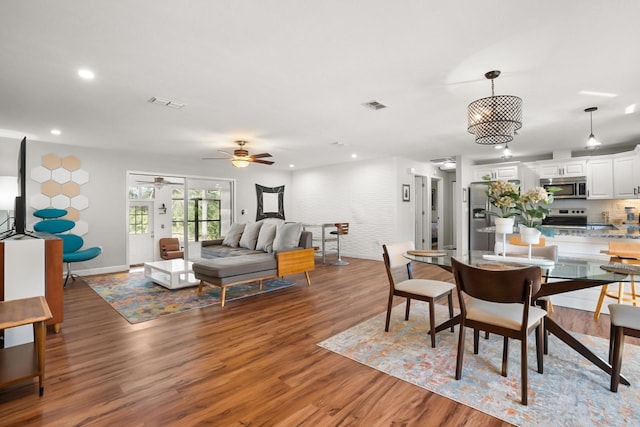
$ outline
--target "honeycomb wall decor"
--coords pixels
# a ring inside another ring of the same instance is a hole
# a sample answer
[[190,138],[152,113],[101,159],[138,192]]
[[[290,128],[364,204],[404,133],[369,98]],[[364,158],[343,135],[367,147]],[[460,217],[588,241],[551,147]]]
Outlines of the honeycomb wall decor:
[[81,168],[81,161],[73,155],[62,157],[55,154],[42,155],[41,165],[31,169],[31,179],[40,184],[40,193],[30,197],[30,206],[36,210],[51,208],[66,209],[68,213],[64,218],[74,221],[76,225],[72,230],[74,234],[85,235],[88,231],[88,224],[80,219],[81,212],[89,207],[89,199],[81,193],[82,185],[89,181],[89,174]]

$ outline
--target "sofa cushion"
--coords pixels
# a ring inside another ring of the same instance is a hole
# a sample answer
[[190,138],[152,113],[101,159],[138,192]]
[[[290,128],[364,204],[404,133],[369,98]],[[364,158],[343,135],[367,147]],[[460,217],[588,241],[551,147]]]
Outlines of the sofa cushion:
[[257,254],[234,257],[213,259],[194,262],[193,266],[193,270],[196,277],[202,280],[228,278],[258,272],[270,272],[277,269],[277,262],[275,257],[271,254],[264,254]]
[[255,249],[260,251],[269,252],[267,253],[273,252],[273,244],[276,233],[277,224],[265,222],[260,229]]
[[260,229],[263,224],[262,222],[255,222],[246,224],[239,243],[239,247],[248,249],[255,250],[258,237]]
[[275,252],[289,250],[298,247],[303,226],[302,223],[287,223],[277,226],[276,233],[273,245],[273,251]]
[[222,245],[232,247],[237,247],[240,240],[246,224],[241,224],[235,223],[231,225],[230,229],[227,234],[222,243]]

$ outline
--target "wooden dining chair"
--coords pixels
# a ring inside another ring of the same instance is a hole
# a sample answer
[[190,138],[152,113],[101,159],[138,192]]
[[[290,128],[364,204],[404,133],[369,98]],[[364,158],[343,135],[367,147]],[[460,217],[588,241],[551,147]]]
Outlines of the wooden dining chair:
[[[435,300],[447,295],[449,311],[449,318],[453,318],[453,301],[452,292],[456,285],[451,283],[435,280],[414,278],[411,261],[402,255],[408,251],[415,249],[412,242],[406,242],[383,245],[383,257],[389,282],[389,291],[385,329],[388,333],[394,296],[406,297],[405,321],[409,319],[411,299],[415,299],[427,302],[429,306],[431,346],[435,348],[436,344],[435,336],[436,332],[435,315]],[[453,325],[450,332],[454,332]]]
[[625,336],[640,338],[640,308],[627,305],[617,304],[610,304],[609,307],[611,321],[610,332],[609,361],[612,366],[612,370],[610,388],[611,392],[617,392],[620,381],[620,376]]
[[[619,305],[625,302],[631,302],[635,307],[640,301],[640,294],[636,293],[635,280],[635,276],[631,273],[630,292],[626,292],[625,287],[625,282],[619,282],[617,290],[611,291],[608,290],[611,284],[602,285],[600,294],[594,314],[594,318],[598,320],[603,305],[605,297],[616,299]],[[609,262],[616,262],[626,264],[633,264],[640,265],[640,244],[636,243],[628,242],[610,241],[608,253],[611,257]]]
[[533,294],[538,291],[541,285],[541,271],[539,267],[533,266],[518,269],[496,270],[487,270],[471,266],[451,258],[452,270],[456,283],[460,308],[460,323],[455,380],[461,379],[462,373],[466,327],[474,328],[474,354],[478,354],[479,331],[485,331],[503,336],[502,375],[507,377],[508,359],[508,338],[521,340],[521,397],[523,406],[528,404],[528,385],[527,344],[530,333],[536,329],[537,371],[543,374],[543,323],[547,311],[531,305]]

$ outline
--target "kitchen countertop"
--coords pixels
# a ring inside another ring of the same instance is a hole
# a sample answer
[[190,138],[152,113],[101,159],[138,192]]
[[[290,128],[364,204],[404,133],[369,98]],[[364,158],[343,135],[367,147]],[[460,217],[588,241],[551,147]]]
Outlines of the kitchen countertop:
[[[614,225],[615,229],[611,230],[578,228],[559,228],[551,227],[543,229],[543,236],[550,238],[563,237],[567,236],[576,237],[612,239],[640,239],[640,225],[622,225]],[[495,233],[495,227],[486,227],[476,230],[480,232]],[[518,234],[519,232],[516,226],[514,229],[514,234]],[[602,224],[588,224],[591,225],[604,225]]]

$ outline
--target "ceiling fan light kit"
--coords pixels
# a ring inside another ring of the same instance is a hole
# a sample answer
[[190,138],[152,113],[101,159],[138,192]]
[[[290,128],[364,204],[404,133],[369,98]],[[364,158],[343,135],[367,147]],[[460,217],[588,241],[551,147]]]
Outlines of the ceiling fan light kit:
[[248,142],[241,140],[237,140],[239,141],[235,141],[241,148],[234,150],[232,157],[228,158],[203,158],[203,160],[231,160],[232,165],[237,168],[244,168],[248,167],[250,163],[258,163],[267,165],[271,165],[276,162],[261,159],[268,157],[272,157],[272,155],[268,153],[262,153],[254,155],[249,154],[248,150],[244,149],[244,145]]
[[485,77],[491,81],[491,86],[492,92],[491,97],[483,98],[476,100],[469,104],[468,109],[468,132],[475,135],[475,139],[476,143],[484,145],[492,145],[508,143],[512,141],[515,132],[522,127],[522,99],[515,96],[494,94],[494,80],[500,75],[500,71],[495,70],[485,73]]

